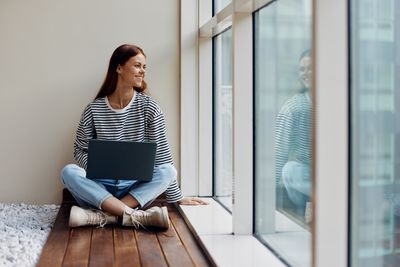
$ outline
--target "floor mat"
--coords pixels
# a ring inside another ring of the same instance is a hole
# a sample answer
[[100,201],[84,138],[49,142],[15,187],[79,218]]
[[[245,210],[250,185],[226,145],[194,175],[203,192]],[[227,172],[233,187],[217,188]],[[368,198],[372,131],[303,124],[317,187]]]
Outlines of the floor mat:
[[49,234],[60,206],[56,205],[38,205],[16,204],[10,204],[0,203],[0,266],[35,266],[39,258],[42,249]]

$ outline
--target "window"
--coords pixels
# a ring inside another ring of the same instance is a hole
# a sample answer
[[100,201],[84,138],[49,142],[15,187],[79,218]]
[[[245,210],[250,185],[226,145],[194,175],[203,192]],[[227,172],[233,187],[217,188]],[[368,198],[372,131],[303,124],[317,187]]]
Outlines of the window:
[[213,159],[214,195],[227,209],[232,210],[233,167],[233,153],[232,102],[232,30],[229,29],[214,38],[213,42],[214,48],[214,70],[213,115]]
[[399,39],[400,19],[394,12],[400,8],[399,1],[353,0],[351,4],[351,134],[351,243],[350,259],[351,266],[375,267],[388,266],[398,266],[400,253],[400,141],[399,136],[400,96],[399,88],[400,82],[400,44]]
[[220,11],[228,5],[231,1],[232,0],[213,0],[213,6],[214,14],[218,13]]
[[255,124],[255,234],[279,254],[292,266],[310,266],[311,258],[310,235],[309,231],[310,227],[311,213],[310,197],[312,184],[311,177],[312,109],[312,98],[310,91],[312,78],[311,73],[311,0],[296,1],[288,0],[279,0],[271,3],[254,14],[255,40],[255,71],[254,113]]

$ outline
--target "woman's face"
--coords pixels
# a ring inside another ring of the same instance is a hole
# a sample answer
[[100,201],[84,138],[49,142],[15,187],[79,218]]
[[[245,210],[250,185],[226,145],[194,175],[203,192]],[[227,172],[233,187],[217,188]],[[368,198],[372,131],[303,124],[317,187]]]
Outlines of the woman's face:
[[123,66],[119,65],[117,69],[117,73],[119,74],[119,80],[123,82],[123,83],[133,87],[138,87],[139,89],[142,85],[145,76],[146,66],[146,59],[144,55],[140,54],[130,58]]
[[312,78],[312,74],[311,57],[309,56],[304,56],[299,62],[299,79],[302,84],[305,88],[310,88],[311,86]]

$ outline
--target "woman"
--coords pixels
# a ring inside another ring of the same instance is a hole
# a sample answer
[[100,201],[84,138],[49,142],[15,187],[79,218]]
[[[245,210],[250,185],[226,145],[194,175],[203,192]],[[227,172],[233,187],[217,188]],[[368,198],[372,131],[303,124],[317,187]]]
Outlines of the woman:
[[[142,92],[148,87],[144,80],[146,68],[146,56],[142,49],[134,45],[124,44],[117,48],[112,54],[105,80],[96,97],[84,110],[77,131],[74,147],[74,157],[79,165],[71,164],[64,167],[61,175],[62,181],[72,194],[81,207],[73,206],[71,210],[69,223],[70,227],[75,227],[87,225],[98,225],[103,226],[109,223],[120,223],[127,226],[152,226],[164,228],[169,228],[169,219],[166,207],[153,207],[144,211],[137,208],[144,208],[165,191],[168,202],[178,202],[182,204],[191,205],[208,204],[197,198],[183,198],[176,180],[177,173],[173,163],[166,136],[164,116],[158,104],[149,96]],[[99,179],[95,180],[87,179],[86,174],[88,143],[90,139],[98,139],[128,141],[148,141],[157,143],[157,148],[153,178],[150,182],[143,183],[133,180]]]
[[[311,80],[312,82],[311,64],[312,60],[310,50],[306,50],[301,54],[299,62],[299,80],[302,86],[300,91],[285,102],[277,116],[276,121],[275,150],[276,148],[276,176],[278,185],[283,184],[289,198],[296,208],[299,213],[302,213],[307,207],[306,203],[310,201],[311,183],[311,172],[310,168],[311,162],[311,150],[312,108],[310,96]],[[311,218],[305,217],[306,222]],[[306,215],[308,214],[306,209]]]

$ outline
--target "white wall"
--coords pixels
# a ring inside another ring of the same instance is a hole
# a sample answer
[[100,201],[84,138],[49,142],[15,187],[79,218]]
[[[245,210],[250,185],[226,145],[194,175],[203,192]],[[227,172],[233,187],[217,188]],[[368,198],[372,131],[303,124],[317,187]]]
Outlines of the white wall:
[[132,43],[141,46],[147,55],[147,80],[152,96],[158,100],[166,115],[168,136],[175,163],[179,167],[179,0],[100,0],[65,0],[61,1],[47,0],[6,0],[0,2],[0,95],[1,105],[0,120],[1,124],[0,137],[0,202],[51,203],[59,203],[61,199],[62,184],[59,179],[60,171],[64,165],[72,161],[73,144],[76,127],[83,109],[94,97],[104,78],[109,58],[116,47],[124,43]]

